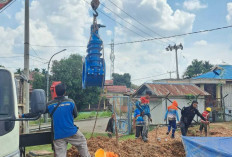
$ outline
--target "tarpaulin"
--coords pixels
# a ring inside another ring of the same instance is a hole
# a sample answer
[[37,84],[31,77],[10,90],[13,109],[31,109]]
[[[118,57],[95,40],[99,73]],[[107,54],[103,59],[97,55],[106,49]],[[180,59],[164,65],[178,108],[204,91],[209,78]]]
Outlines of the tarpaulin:
[[186,157],[232,157],[232,137],[192,137],[182,136],[182,139],[184,147],[186,153]]
[[13,0],[0,0],[0,10],[6,6],[6,5],[12,1]]

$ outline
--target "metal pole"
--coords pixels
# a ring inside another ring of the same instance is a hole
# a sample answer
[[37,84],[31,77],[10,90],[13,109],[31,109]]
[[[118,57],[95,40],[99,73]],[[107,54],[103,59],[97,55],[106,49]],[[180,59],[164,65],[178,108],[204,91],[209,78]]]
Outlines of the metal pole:
[[[53,57],[58,54],[64,51],[66,51],[66,49],[64,49],[60,51],[54,54],[53,54],[48,63],[47,74],[47,94],[46,92],[47,99],[47,103],[49,100],[49,75],[50,63]],[[47,123],[48,121],[48,114],[45,114],[44,118],[44,122]]]
[[178,66],[178,58],[177,51],[177,47],[175,47],[175,51],[176,59],[176,69],[177,75],[177,79],[179,79],[179,75]]
[[[27,79],[29,80],[29,0],[25,0],[25,22],[24,39],[24,73]],[[25,113],[29,113],[29,83],[25,81],[24,82],[24,95]],[[25,133],[29,133],[29,125],[28,121],[25,122],[24,131]]]

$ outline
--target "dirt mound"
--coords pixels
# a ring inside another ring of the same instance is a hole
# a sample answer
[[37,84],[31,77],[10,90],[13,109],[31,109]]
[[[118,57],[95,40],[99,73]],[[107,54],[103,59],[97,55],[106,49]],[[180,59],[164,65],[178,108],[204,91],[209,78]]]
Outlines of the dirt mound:
[[[182,142],[181,138],[181,134],[179,130],[175,133],[175,139],[170,138],[171,134],[166,136],[167,127],[161,127],[150,132],[148,136],[149,142],[145,143],[140,139],[135,139],[123,140],[119,141],[118,147],[117,147],[115,138],[111,139],[107,137],[98,137],[90,139],[87,141],[90,154],[93,156],[97,149],[101,148],[106,151],[113,152],[119,155],[119,157],[165,157],[185,157],[185,151]],[[210,125],[211,127],[209,131],[209,136],[221,137],[232,136],[232,130],[231,123],[229,126],[226,122],[225,125],[213,124]],[[188,136],[202,136],[199,130],[199,126],[189,128]],[[79,157],[78,152],[75,147],[68,150],[68,157]]]
[[[172,156],[184,157],[185,155],[184,149],[181,141],[179,135],[177,138],[179,139],[172,139],[166,135],[165,134],[166,130],[166,128],[159,128],[157,137],[161,140],[158,141],[156,138],[156,132],[155,130],[150,132],[149,135],[149,142],[145,143],[140,139],[131,139],[123,141],[120,141],[118,147],[116,145],[116,140],[114,139],[110,139],[107,137],[100,137],[92,138],[87,141],[90,154],[93,156],[97,149],[101,148],[105,150],[105,151],[109,151],[113,152],[117,154],[121,157],[136,157],[134,156],[141,157],[174,157]],[[68,150],[68,157],[79,157],[78,151],[77,151],[75,147],[72,147],[72,148]]]

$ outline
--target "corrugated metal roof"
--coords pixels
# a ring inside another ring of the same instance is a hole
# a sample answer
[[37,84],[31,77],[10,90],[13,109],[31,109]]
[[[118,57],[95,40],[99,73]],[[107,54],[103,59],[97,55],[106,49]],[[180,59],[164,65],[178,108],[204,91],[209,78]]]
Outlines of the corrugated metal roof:
[[167,84],[161,83],[163,84],[157,83],[155,84],[145,84],[145,86],[146,86],[152,91],[154,95],[161,96],[165,96],[170,93],[170,96],[180,96],[193,95],[199,95],[199,94],[203,96],[207,95],[211,95],[198,87],[199,86],[188,84]]
[[105,86],[105,90],[106,88],[107,92],[116,93],[123,93],[127,92],[127,87],[125,86]]
[[232,65],[217,65],[219,66],[215,66],[220,68],[222,69],[217,69],[216,72],[220,75],[217,75],[212,71],[206,73],[193,78],[191,79],[219,79],[232,80]]
[[113,80],[105,80],[105,86],[113,85]]

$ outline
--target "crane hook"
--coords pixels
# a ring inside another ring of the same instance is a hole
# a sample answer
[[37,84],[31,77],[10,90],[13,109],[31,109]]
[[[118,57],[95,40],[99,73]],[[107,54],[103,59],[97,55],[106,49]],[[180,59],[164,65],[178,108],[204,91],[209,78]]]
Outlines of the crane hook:
[[100,4],[100,1],[98,0],[92,0],[91,2],[91,6],[95,13],[96,14],[92,14],[96,17],[98,16],[98,12],[96,10]]

